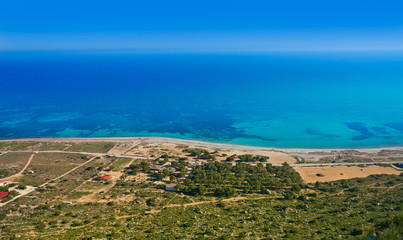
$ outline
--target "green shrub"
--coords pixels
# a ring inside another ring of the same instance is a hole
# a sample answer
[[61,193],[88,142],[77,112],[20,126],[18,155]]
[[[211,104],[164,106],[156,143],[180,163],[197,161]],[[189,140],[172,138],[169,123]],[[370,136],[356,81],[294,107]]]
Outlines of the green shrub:
[[45,223],[41,222],[38,222],[35,226],[35,230],[38,231],[43,231],[46,227]]

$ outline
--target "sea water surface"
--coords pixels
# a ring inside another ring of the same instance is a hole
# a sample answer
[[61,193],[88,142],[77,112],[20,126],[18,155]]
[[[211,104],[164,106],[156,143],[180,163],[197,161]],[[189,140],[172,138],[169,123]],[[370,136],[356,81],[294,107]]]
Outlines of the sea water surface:
[[40,53],[4,53],[0,54],[0,139],[35,137],[106,137],[161,136],[270,147],[337,148],[377,147],[403,145],[403,53],[378,52],[368,53],[278,53],[256,54],[111,54],[66,52]]

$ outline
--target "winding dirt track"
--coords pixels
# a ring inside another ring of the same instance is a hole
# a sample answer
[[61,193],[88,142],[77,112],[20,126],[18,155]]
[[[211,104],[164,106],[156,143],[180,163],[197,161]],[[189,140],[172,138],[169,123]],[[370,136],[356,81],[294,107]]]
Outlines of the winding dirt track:
[[[52,179],[45,183],[39,186],[39,187],[43,187],[52,182],[53,181],[55,181],[65,176],[79,168],[85,165],[94,160],[97,156],[94,156],[94,157],[83,163],[75,167],[63,174],[57,177]],[[9,201],[2,203],[0,203],[0,207],[13,201],[19,198],[29,194],[35,191],[38,188],[34,187],[33,188],[28,191],[27,191],[23,194],[18,195]],[[33,158],[33,156],[30,157]],[[14,174],[13,176],[15,176]]]
[[21,177],[24,171],[27,169],[30,164],[32,160],[35,155],[35,153],[33,153],[30,157],[28,161],[24,167],[21,171],[15,174],[2,179],[0,179],[0,180],[7,181],[8,181]]

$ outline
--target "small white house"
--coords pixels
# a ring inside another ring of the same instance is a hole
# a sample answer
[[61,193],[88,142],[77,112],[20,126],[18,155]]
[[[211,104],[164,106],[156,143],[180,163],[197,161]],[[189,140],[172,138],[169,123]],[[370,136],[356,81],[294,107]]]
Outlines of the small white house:
[[0,180],[0,187],[3,187],[8,185],[10,183],[8,181],[4,181]]

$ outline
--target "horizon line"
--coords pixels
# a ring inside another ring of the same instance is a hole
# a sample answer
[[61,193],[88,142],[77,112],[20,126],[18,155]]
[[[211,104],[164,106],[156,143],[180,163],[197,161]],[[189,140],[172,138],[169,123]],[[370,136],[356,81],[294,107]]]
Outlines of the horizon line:
[[121,49],[110,48],[106,49],[0,49],[0,53],[67,53],[110,54],[178,54],[250,54],[283,53],[351,53],[355,53],[353,52],[362,53],[381,53],[379,52],[398,53],[403,52],[403,48],[401,49],[281,49],[259,50],[191,50],[180,50],[166,49],[161,51],[161,49]]

